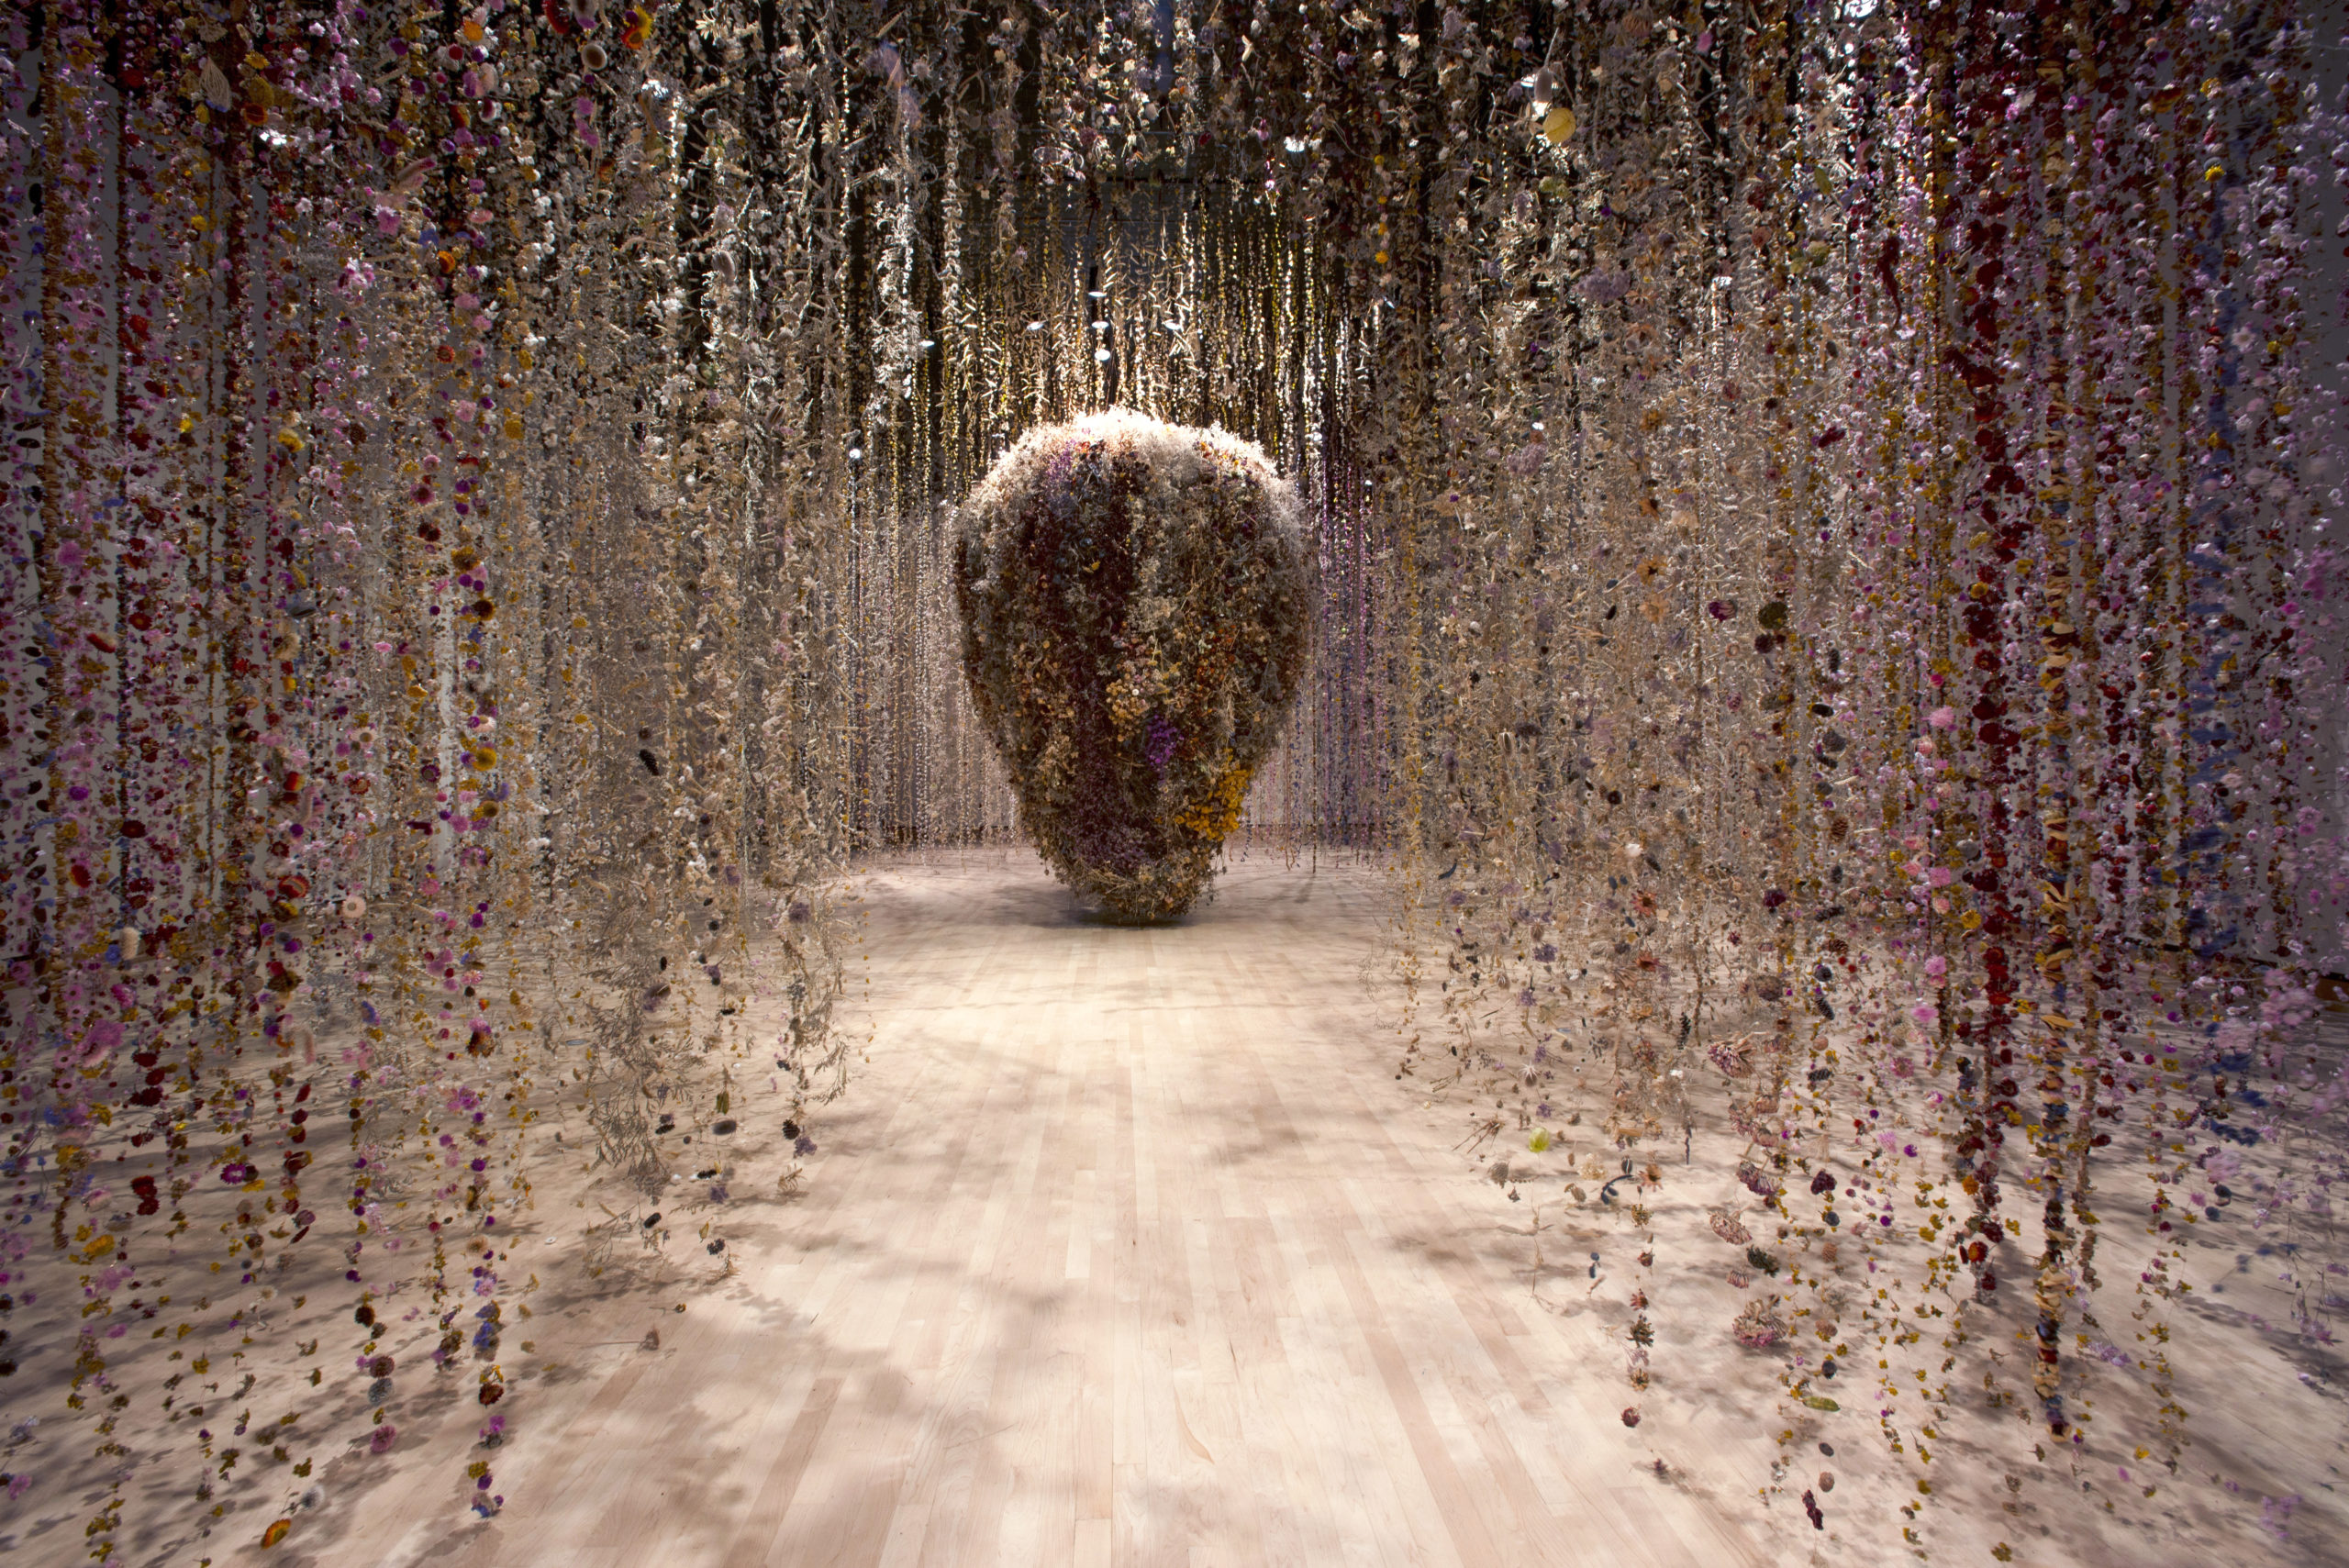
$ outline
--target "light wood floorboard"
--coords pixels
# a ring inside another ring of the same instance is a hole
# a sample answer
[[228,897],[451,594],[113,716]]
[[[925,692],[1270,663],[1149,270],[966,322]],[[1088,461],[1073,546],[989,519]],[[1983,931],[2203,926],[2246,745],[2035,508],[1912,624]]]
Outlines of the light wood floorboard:
[[676,1316],[633,1297],[579,1330],[582,1342],[662,1332],[659,1351],[614,1349],[579,1359],[568,1379],[525,1390],[497,1480],[512,1502],[495,1521],[462,1524],[446,1475],[415,1464],[355,1502],[334,1562],[723,1564],[723,1568],[978,1568],[994,1563],[1124,1568],[1733,1564],[1760,1559],[1720,1506],[1650,1479],[1609,1405],[1619,1381],[1486,1250],[1459,1240],[1489,1225],[1430,1157],[1432,1118],[1393,1081],[1386,1025],[1364,974],[1378,939],[1378,890],[1364,874],[1241,864],[1212,904],[1180,928],[1136,932],[1086,923],[1024,856],[881,872],[868,884],[874,1044],[849,1097],[818,1119],[807,1197],[738,1250],[743,1273]]

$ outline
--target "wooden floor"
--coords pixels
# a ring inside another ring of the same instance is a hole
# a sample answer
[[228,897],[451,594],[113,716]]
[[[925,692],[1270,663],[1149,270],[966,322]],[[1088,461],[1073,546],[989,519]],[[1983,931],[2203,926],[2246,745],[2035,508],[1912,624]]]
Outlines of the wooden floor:
[[[751,1565],[1742,1563],[1760,1554],[1731,1520],[1739,1505],[1659,1480],[1620,1421],[1620,1366],[1590,1367],[1591,1339],[1538,1307],[1497,1250],[1463,1240],[1495,1229],[1490,1190],[1462,1182],[1437,1119],[1394,1081],[1386,1002],[1371,992],[1379,906],[1367,880],[1253,862],[1235,868],[1217,902],[1177,929],[1133,931],[1086,924],[1025,855],[879,874],[869,887],[874,1046],[849,1098],[826,1115],[808,1197],[738,1251],[742,1277],[668,1317],[634,1299],[604,1331],[619,1344],[514,1403],[531,1417],[497,1459],[507,1511],[489,1524],[462,1522],[451,1464],[414,1468],[349,1501],[321,1562]],[[657,1353],[631,1342],[657,1322]]]

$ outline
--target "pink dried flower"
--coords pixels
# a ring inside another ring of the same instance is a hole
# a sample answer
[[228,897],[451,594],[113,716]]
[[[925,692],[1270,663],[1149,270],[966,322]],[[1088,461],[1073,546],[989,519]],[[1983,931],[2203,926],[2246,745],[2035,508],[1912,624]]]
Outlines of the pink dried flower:
[[1783,1340],[1787,1333],[1787,1325],[1765,1302],[1756,1301],[1748,1304],[1739,1314],[1732,1325],[1732,1334],[1741,1344],[1750,1349],[1766,1349]]

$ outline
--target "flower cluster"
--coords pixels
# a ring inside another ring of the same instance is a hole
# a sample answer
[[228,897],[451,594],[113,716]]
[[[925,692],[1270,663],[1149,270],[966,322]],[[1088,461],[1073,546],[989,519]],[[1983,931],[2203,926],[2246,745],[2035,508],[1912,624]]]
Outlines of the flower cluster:
[[961,508],[954,581],[973,705],[1012,775],[1023,826],[1059,877],[1121,922],[1158,921],[1182,915],[1204,889],[1224,839],[1237,822],[1250,778],[1272,746],[1300,681],[1308,649],[1306,563],[1296,495],[1256,449],[1219,431],[1185,428],[1116,411],[1030,432],[990,472]]

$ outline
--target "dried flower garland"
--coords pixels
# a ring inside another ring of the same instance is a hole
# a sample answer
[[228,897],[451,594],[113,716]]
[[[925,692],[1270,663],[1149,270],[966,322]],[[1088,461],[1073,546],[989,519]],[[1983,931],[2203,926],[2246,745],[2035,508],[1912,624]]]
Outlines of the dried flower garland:
[[[2337,320],[2321,193],[2349,164],[2310,17],[2266,0],[2010,9],[1966,4],[1172,6],[656,5],[56,4],[0,15],[0,290],[6,355],[0,740],[4,1371],[64,1417],[10,1439],[12,1506],[80,1514],[96,1555],[182,1554],[220,1507],[283,1491],[275,1538],[297,1541],[329,1446],[396,1447],[408,1398],[460,1375],[492,1415],[465,1490],[495,1512],[490,1447],[528,1430],[528,1282],[506,1241],[554,1163],[592,1150],[594,1267],[664,1266],[674,1174],[758,1117],[791,1162],[845,1065],[834,1016],[853,939],[828,889],[854,852],[1003,835],[1013,800],[957,673],[948,505],[1032,429],[1110,406],[1235,432],[1294,478],[1316,571],[1296,723],[1259,762],[1241,831],[1392,851],[1417,923],[1397,957],[1419,990],[1397,1070],[1537,1143],[1594,1242],[1621,1228],[1627,1290],[1599,1306],[1643,1401],[1679,1396],[1673,1347],[1772,1321],[1783,1396],[1756,1425],[1782,1451],[1870,1418],[1917,1490],[1869,1527],[1923,1550],[1947,1422],[2012,1412],[2018,1476],[2077,1466],[2142,1515],[2192,1478],[2172,1324],[2204,1234],[2242,1232],[2289,1261],[2279,1322],[2321,1346],[2341,1301],[2326,1218],[2343,1166],[2338,1076],[2314,1039],[2343,961],[2339,406],[2319,350]],[[128,1420],[203,1468],[172,1507],[132,1501]],[[1781,1463],[1798,1532],[1857,1528],[1857,1478],[1809,1490]],[[1128,740],[1181,764],[1193,732],[1141,712]],[[93,1463],[114,1489],[92,1509],[58,1483]],[[221,1416],[284,1395],[292,1427]]]

